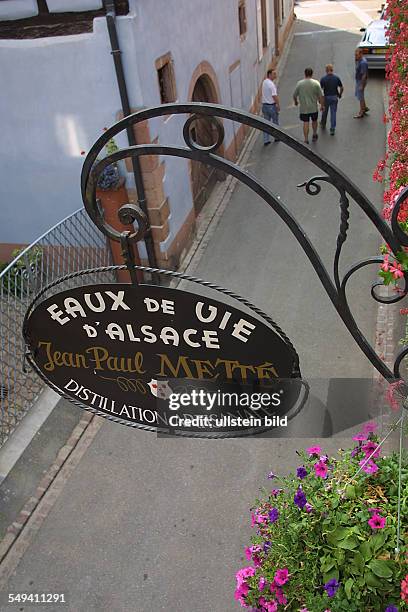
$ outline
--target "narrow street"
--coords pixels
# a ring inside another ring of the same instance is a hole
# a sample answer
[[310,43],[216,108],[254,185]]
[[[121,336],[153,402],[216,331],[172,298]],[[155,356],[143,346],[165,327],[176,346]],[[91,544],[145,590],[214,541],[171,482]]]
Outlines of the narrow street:
[[[292,439],[197,440],[187,439],[157,439],[155,435],[104,422],[23,555],[15,573],[0,593],[0,609],[6,612],[39,610],[38,604],[7,604],[7,593],[65,593],[66,604],[47,609],[75,612],[152,612],[232,612],[240,607],[233,599],[235,572],[246,563],[243,551],[251,536],[249,509],[260,488],[268,485],[267,472],[285,473],[296,466],[295,449],[317,441],[308,430],[304,419]],[[243,186],[237,187],[219,223],[194,274],[241,294],[269,313],[288,335],[298,351],[303,376],[310,380],[317,405],[325,405],[335,393],[338,378],[371,378],[372,368],[337,315],[303,251],[277,216]],[[380,210],[382,188],[371,179],[376,163],[383,156],[385,139],[383,90],[384,73],[371,74],[366,94],[370,113],[362,120],[352,119],[359,106],[354,96],[354,49],[361,36],[359,29],[375,14],[381,3],[370,0],[337,2],[317,1],[299,2],[292,46],[279,84],[281,127],[302,141],[301,124],[291,95],[306,66],[311,66],[319,80],[330,61],[346,89],[339,106],[336,136],[319,130],[319,140],[310,146],[345,172]],[[296,186],[320,172],[307,161],[278,142],[264,148],[260,133],[245,168],[270,187],[295,215],[331,271],[339,223],[338,192],[329,185],[323,185],[320,195],[312,197]],[[379,234],[353,202],[350,206],[350,233],[344,249],[343,268],[378,252]],[[378,307],[369,294],[376,269],[361,272],[350,283],[349,292],[353,313],[372,343]],[[333,451],[350,440],[342,437],[319,441],[326,452]]]

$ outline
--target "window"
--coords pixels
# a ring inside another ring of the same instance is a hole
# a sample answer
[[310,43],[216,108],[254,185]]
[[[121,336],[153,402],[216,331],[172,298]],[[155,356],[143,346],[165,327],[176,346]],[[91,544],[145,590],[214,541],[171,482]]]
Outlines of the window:
[[268,28],[267,17],[267,0],[261,0],[261,8],[262,30],[262,47],[264,48],[268,46],[268,36],[267,32]]
[[175,102],[177,98],[173,63],[170,52],[156,61],[156,69],[157,71],[161,102],[162,104]]
[[246,11],[245,0],[240,0],[238,8],[239,26],[239,31],[241,39],[245,35],[247,30]]
[[270,4],[271,0],[256,0],[257,26],[258,54],[258,60],[261,61],[270,43],[270,34],[269,30],[270,16]]

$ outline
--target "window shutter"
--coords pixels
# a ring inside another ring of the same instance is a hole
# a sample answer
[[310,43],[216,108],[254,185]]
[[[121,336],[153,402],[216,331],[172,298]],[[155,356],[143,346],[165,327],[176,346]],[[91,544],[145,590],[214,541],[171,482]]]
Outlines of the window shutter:
[[262,15],[261,0],[256,0],[256,7],[257,29],[258,52],[258,60],[261,61],[263,56],[263,52],[262,29]]
[[271,0],[267,0],[265,1],[266,7],[266,34],[267,46],[271,45],[270,44],[270,34],[271,28],[270,17],[271,13],[270,8],[270,4]]

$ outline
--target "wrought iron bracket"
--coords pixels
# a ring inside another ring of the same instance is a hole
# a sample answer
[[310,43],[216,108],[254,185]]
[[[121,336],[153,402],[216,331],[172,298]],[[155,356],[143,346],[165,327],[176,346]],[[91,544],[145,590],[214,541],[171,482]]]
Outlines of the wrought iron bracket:
[[[340,270],[340,258],[348,234],[350,201],[354,202],[376,229],[395,256],[408,245],[408,238],[398,224],[398,215],[403,203],[408,197],[408,187],[400,194],[393,210],[390,227],[362,191],[336,166],[276,126],[258,116],[219,105],[202,103],[164,105],[141,110],[121,120],[104,132],[91,148],[84,162],[81,178],[82,196],[85,208],[92,220],[105,235],[125,245],[142,239],[148,226],[146,220],[128,204],[119,210],[119,218],[138,221],[138,230],[125,238],[104,221],[97,204],[96,187],[99,174],[109,165],[127,157],[137,159],[146,155],[172,156],[204,163],[237,179],[261,198],[287,226],[311,263],[335,309],[361,350],[382,376],[390,382],[402,379],[400,368],[404,358],[408,353],[408,348],[402,349],[396,359],[392,370],[387,366],[361,331],[354,318],[349,305],[346,290],[349,279],[359,270],[367,266],[383,264],[383,257],[374,256],[355,263],[342,274]],[[294,216],[277,195],[250,173],[237,164],[219,156],[217,152],[224,140],[224,122],[229,120],[269,134],[311,162],[319,169],[320,173],[298,186],[312,196],[319,194],[325,182],[336,189],[339,195],[340,221],[337,239],[334,249],[332,276],[325,267],[316,248]],[[138,123],[166,115],[187,115],[182,130],[182,135],[186,146],[147,144],[126,147],[97,162],[109,140],[122,131],[131,128]],[[192,127],[196,121],[205,119],[211,123],[214,134],[214,144],[204,147],[192,139]],[[408,294],[408,273],[404,272],[403,285],[394,297],[383,297],[377,292],[381,282],[374,283],[371,290],[371,297],[379,303],[390,304],[401,301]],[[132,264],[125,247],[124,253],[126,263],[131,270]],[[403,389],[407,388],[404,380]]]

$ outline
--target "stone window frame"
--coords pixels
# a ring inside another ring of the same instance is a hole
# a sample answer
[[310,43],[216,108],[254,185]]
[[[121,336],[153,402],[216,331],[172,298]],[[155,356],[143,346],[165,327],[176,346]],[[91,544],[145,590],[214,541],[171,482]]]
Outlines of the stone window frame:
[[239,0],[238,5],[238,19],[240,39],[241,41],[245,40],[247,32],[247,19],[246,4],[246,0]]
[[[155,64],[160,100],[160,104],[173,103],[177,102],[177,91],[174,67],[174,61],[171,52],[168,52],[155,60]],[[168,78],[168,83],[164,85],[161,79],[161,74],[164,78]],[[162,72],[164,68],[168,69],[166,73]]]

